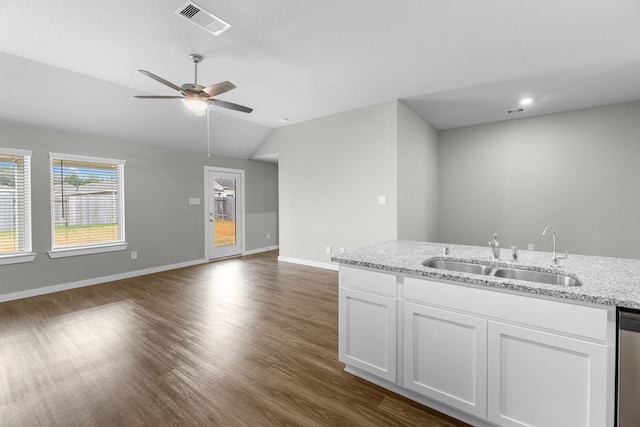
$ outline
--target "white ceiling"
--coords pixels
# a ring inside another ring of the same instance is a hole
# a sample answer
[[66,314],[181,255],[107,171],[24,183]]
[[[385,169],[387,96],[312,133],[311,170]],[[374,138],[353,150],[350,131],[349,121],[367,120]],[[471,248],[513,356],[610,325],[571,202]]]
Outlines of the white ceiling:
[[282,126],[281,117],[290,117],[290,124],[399,98],[439,130],[508,119],[503,110],[516,106],[520,96],[532,96],[536,102],[516,118],[628,101],[640,100],[640,3],[636,0],[394,0],[196,0],[233,26],[217,38],[174,14],[184,0],[89,1],[85,0],[18,0],[1,2],[0,26],[0,120],[55,127],[206,153],[206,122],[189,114],[178,100],[134,100],[134,94],[174,95],[170,89],[135,71],[143,68],[179,85],[193,80],[193,66],[187,55],[198,52],[206,57],[199,67],[199,83],[206,85],[230,79],[238,88],[217,98],[255,108],[251,115],[212,107],[212,153],[246,159],[274,127]]

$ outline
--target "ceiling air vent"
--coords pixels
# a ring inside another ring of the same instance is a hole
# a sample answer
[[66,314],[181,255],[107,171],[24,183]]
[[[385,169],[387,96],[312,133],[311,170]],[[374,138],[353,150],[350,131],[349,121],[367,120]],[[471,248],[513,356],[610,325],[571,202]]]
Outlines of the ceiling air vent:
[[525,109],[521,107],[517,108],[516,108],[505,110],[505,112],[507,115],[517,113],[521,113],[525,111]]
[[231,25],[194,2],[188,1],[182,5],[179,9],[175,11],[176,14],[193,23],[207,31],[217,36],[231,27]]

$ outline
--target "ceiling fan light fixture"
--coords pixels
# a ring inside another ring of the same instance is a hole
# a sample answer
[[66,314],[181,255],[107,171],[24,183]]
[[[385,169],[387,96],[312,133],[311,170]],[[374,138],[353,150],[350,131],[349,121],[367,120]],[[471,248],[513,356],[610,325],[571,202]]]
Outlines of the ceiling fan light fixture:
[[184,98],[183,102],[186,107],[193,112],[195,116],[200,117],[205,116],[208,106],[208,100],[199,97],[192,96]]

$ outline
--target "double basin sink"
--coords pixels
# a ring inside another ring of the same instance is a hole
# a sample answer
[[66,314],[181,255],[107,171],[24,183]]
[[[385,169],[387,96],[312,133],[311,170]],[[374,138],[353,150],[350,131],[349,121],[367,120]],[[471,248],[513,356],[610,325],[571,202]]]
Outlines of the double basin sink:
[[426,267],[451,271],[503,278],[563,286],[580,286],[583,284],[576,278],[565,274],[509,267],[498,266],[482,263],[476,263],[435,258],[427,260],[421,264]]

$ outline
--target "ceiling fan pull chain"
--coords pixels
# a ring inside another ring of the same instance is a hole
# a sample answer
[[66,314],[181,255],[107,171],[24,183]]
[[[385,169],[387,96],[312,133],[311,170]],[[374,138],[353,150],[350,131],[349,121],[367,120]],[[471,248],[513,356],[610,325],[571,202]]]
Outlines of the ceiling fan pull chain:
[[207,156],[210,157],[210,119],[209,115],[210,113],[210,109],[208,105],[207,107]]

